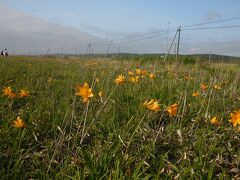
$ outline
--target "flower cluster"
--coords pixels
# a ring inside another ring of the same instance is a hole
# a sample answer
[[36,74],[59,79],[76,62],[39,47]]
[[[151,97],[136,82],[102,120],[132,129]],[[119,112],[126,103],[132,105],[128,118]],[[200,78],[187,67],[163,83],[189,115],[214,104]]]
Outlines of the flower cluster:
[[[11,99],[16,98],[22,98],[30,96],[30,92],[26,89],[21,89],[19,93],[15,93],[11,87],[9,85],[8,87],[4,87],[2,91],[4,96],[6,96]],[[14,120],[12,125],[17,128],[25,128],[25,122],[18,116],[16,120]]]
[[14,93],[11,87],[9,85],[8,87],[4,87],[2,91],[4,96],[8,96],[7,97],[12,99],[13,98],[19,97],[20,98],[27,97],[31,94],[30,93],[27,89],[21,89],[19,93],[18,94]]
[[[147,100],[143,103],[143,107],[147,108],[148,109],[156,112],[160,111],[160,105],[159,105],[157,100],[155,99],[150,99],[152,100]],[[177,113],[179,106],[177,103],[175,103],[171,105],[166,108],[166,113],[167,111],[170,117],[174,116],[174,118],[177,114]]]
[[140,78],[148,77],[153,80],[154,78],[155,80],[155,74],[153,73],[149,73],[147,70],[143,69],[136,69],[135,72],[130,70],[127,74],[128,74],[128,77],[127,78],[121,74],[116,77],[114,81],[118,85],[122,84],[128,81],[129,82],[133,83],[134,84],[138,82],[139,82]]

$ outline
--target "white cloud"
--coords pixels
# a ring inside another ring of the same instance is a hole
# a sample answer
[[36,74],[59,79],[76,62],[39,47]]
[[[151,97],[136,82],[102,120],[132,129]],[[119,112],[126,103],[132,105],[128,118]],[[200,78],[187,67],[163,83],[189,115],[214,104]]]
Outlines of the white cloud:
[[191,48],[191,50],[190,48],[191,52],[195,53],[196,52],[200,49],[198,48]]
[[[1,26],[0,31],[0,48],[8,48],[10,51],[14,49],[19,53],[25,53],[31,51],[29,50],[38,51],[41,49],[46,50],[48,48],[58,52],[61,47],[68,47],[68,51],[66,48],[66,51],[72,52],[76,47],[81,48],[83,52],[88,43],[94,41],[99,41],[99,38],[93,36],[71,27],[67,27],[54,23],[48,22],[36,17],[20,12],[12,10],[10,8],[0,5],[0,22]],[[59,48],[58,50],[55,48]]]
[[220,20],[222,17],[223,16],[219,13],[214,11],[212,11],[208,12],[205,16],[205,20],[208,21]]

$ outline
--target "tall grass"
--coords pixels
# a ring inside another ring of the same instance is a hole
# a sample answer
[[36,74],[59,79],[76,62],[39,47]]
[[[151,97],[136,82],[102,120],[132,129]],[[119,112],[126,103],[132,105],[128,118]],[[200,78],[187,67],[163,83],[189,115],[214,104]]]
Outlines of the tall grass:
[[[240,140],[239,127],[234,128],[228,121],[231,113],[240,108],[240,76],[239,65],[216,65],[165,63],[153,60],[134,60],[114,59],[108,60],[96,59],[58,59],[31,57],[14,57],[0,60],[0,75],[1,89],[10,86],[15,93],[24,88],[30,90],[30,96],[22,98],[8,98],[4,95],[0,95],[0,179],[157,179],[167,178],[172,179],[210,179],[217,178],[222,179],[239,178],[240,148]],[[129,70],[134,71],[138,68],[144,69],[155,74],[155,79],[150,79],[146,74],[136,83],[126,82],[121,85],[115,85],[114,80],[120,74],[127,76]],[[89,104],[82,103],[81,97],[75,95],[77,86],[82,84],[86,81],[92,88],[94,97],[90,99]],[[141,103],[150,99],[157,99],[162,109],[158,112],[154,112],[143,107]],[[179,105],[177,116],[169,116],[165,108],[174,103]],[[18,115],[24,120],[26,127],[22,129],[15,128],[11,125]],[[211,125],[210,120],[215,116],[221,121],[221,125]],[[208,86],[203,92],[199,86],[204,83]],[[200,96],[195,97],[191,94],[196,91],[200,92]],[[104,97],[97,96],[100,90],[104,91]],[[221,90],[213,87],[217,84],[221,84]]]

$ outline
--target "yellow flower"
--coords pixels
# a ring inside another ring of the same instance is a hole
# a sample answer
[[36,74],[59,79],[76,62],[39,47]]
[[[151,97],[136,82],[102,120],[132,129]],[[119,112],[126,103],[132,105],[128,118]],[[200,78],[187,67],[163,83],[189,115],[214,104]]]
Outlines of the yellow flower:
[[178,104],[176,103],[168,107],[166,108],[168,109],[166,109],[170,116],[176,116],[178,108]]
[[195,97],[199,96],[201,94],[198,92],[193,92],[192,96]]
[[150,79],[154,79],[155,77],[156,76],[152,73],[150,73],[149,76]]
[[118,76],[115,80],[115,82],[117,85],[122,84],[125,82],[125,78],[122,74]]
[[235,128],[237,125],[238,124],[240,124],[240,110],[236,111],[238,112],[232,113],[230,115],[231,119],[228,121],[232,123]]
[[220,120],[219,122],[218,119],[215,117],[213,117],[210,121],[212,125],[219,125],[220,124]]
[[132,71],[128,71],[128,75],[131,76],[135,75],[134,74]]
[[141,75],[141,69],[136,69],[136,73],[137,75]]
[[104,95],[104,94],[103,90],[100,90],[98,94],[100,96],[98,97],[103,97]]
[[240,126],[238,126],[237,131],[238,132],[240,132]]
[[152,99],[148,102],[148,100],[147,100],[143,103],[143,107],[147,107],[147,106],[152,104],[152,103],[156,100]]
[[20,94],[19,92],[20,98],[29,96],[29,94],[30,94],[28,90],[24,89],[20,90]]
[[151,99],[148,103],[147,99],[143,104],[143,108],[144,107],[156,112],[159,111],[160,111],[160,107],[157,100]]
[[99,78],[95,78],[96,83],[99,83],[100,81],[100,79]]
[[136,81],[137,82],[138,82],[140,77],[138,76],[135,77]]
[[16,97],[16,94],[12,92],[12,90],[10,86],[8,87],[4,87],[3,91],[2,89],[4,95],[7,96],[9,97],[7,98],[12,98]]
[[202,83],[200,86],[201,90],[204,91],[206,90],[208,86],[206,84]]
[[221,88],[221,86],[219,85],[215,85],[214,88],[218,90],[222,89]]
[[52,80],[53,81],[51,77],[49,77],[48,80],[49,85],[51,82],[52,84]]
[[89,102],[89,98],[94,96],[92,92],[92,91],[91,87],[90,89],[88,83],[85,82],[83,85],[84,86],[79,86],[77,91],[76,94],[77,96],[81,96],[83,100],[83,103]]
[[139,78],[137,75],[137,77],[133,77],[133,76],[129,78],[129,81],[133,83],[134,83],[138,82]]
[[17,128],[25,128],[25,124],[23,120],[21,119],[20,119],[19,115],[15,121],[13,121],[13,126]]
[[32,68],[32,64],[28,64],[27,68],[28,67],[30,70]]

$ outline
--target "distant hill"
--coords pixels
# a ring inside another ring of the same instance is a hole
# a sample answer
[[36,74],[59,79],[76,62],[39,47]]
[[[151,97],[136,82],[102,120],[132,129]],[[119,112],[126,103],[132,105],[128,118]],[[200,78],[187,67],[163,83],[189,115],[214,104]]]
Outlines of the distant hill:
[[[63,54],[64,57],[69,56],[87,57],[96,58],[114,58],[112,57],[124,58],[128,59],[129,58],[133,58],[141,60],[151,60],[162,59],[166,56],[165,55],[164,53],[158,54],[142,54],[124,53],[113,53],[109,54],[82,54],[78,55],[74,54]],[[220,62],[229,63],[240,63],[240,57],[230,56],[214,54],[211,54],[211,56],[208,54],[187,54],[183,55],[179,55],[180,59],[184,60],[184,59],[188,58],[193,59],[198,61],[202,61],[209,62],[209,56],[212,63],[222,63]],[[170,54],[168,57],[168,61],[171,60],[175,60],[175,54]],[[55,56],[62,56],[62,54],[52,54]]]

